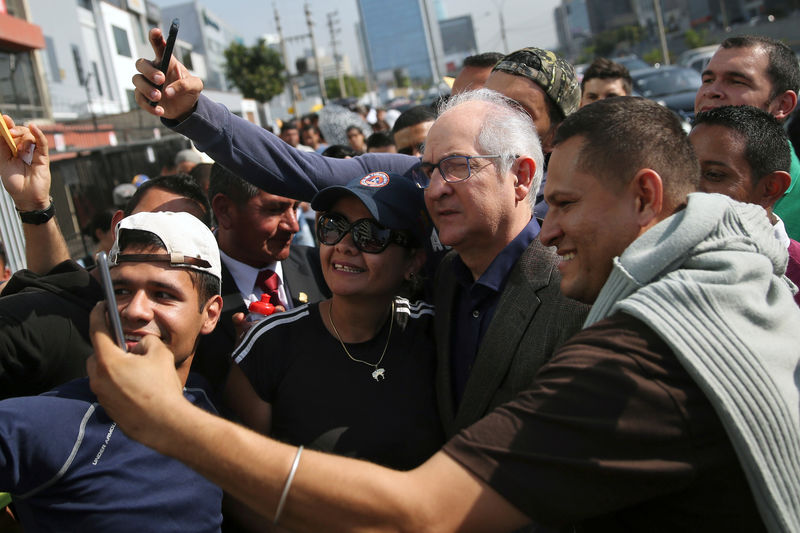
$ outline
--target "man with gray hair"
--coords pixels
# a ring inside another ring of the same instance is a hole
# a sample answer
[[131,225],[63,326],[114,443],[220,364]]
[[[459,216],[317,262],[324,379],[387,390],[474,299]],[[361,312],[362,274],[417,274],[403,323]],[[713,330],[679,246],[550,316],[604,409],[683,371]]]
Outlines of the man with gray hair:
[[440,263],[435,283],[437,364],[437,391],[439,410],[448,436],[473,423],[529,385],[539,367],[562,342],[579,330],[588,308],[564,297],[558,287],[557,255],[538,240],[539,224],[531,215],[533,194],[541,184],[544,157],[536,130],[527,113],[511,100],[494,91],[483,89],[452,96],[428,133],[423,161],[414,179],[425,189],[425,203],[442,243],[454,249]]

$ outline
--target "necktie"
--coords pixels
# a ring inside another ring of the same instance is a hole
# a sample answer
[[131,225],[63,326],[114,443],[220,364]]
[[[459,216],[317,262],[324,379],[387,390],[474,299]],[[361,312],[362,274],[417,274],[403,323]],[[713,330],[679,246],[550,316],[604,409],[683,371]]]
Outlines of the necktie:
[[257,276],[255,285],[264,293],[270,295],[270,302],[274,305],[281,305],[281,301],[278,294],[279,278],[277,273],[270,269],[266,269],[259,272]]

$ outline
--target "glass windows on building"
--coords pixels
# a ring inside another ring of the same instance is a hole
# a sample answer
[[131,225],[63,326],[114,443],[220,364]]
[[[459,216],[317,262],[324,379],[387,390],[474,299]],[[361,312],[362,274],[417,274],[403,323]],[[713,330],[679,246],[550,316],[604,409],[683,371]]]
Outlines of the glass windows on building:
[[14,117],[16,121],[21,122],[35,118],[43,118],[45,114],[37,87],[30,52],[22,52],[18,53],[0,50],[0,108],[3,112]]
[[112,25],[112,28],[117,51],[118,54],[127,57],[132,57],[130,45],[128,39],[127,33],[125,29]]

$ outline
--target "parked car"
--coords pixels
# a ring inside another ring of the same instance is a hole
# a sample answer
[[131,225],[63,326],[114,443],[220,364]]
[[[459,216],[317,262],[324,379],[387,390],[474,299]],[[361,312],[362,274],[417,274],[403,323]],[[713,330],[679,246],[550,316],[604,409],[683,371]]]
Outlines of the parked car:
[[694,104],[695,96],[702,83],[701,75],[695,70],[685,67],[671,65],[632,72],[634,91],[643,97],[654,100],[675,112],[684,122],[686,128],[694,116]]
[[680,54],[677,64],[681,66],[688,66],[696,57],[713,55],[719,46],[719,44],[714,44],[686,50]]
[[639,56],[631,54],[612,58],[612,62],[613,61],[626,67],[631,74],[635,71],[652,68],[652,66],[644,61]]

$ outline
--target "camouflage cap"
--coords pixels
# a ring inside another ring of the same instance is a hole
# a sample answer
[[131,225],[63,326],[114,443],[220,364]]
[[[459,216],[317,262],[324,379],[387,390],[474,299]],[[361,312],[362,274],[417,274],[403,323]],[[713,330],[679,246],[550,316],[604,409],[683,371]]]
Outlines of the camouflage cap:
[[533,47],[528,47],[508,54],[495,65],[493,71],[501,71],[525,77],[539,84],[545,92],[566,116],[577,110],[580,102],[581,92],[574,68],[569,62],[557,56],[553,52]]

